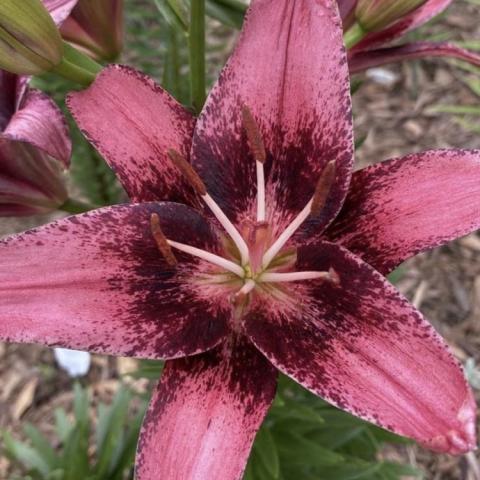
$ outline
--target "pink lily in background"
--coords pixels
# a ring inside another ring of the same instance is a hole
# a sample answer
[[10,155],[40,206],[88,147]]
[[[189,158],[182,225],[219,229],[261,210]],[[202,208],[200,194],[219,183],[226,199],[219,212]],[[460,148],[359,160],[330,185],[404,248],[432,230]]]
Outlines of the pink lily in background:
[[0,70],[0,216],[23,216],[47,213],[55,210],[65,203],[68,197],[64,181],[63,171],[68,167],[71,153],[71,142],[65,120],[60,110],[50,98],[38,90],[30,89],[25,78]]
[[[358,41],[349,49],[348,57],[350,72],[354,73],[389,63],[411,59],[427,57],[449,57],[463,60],[480,67],[480,55],[447,42],[416,41],[392,46],[390,44],[412,30],[421,26],[434,17],[442,12],[451,4],[453,0],[337,0],[342,18],[348,46],[348,38],[352,33],[356,36]],[[378,26],[375,21],[375,16],[381,16],[388,8],[394,13],[396,7],[399,12],[394,21],[385,21],[383,25]],[[359,30],[363,30],[364,23],[367,27],[361,35],[357,36]],[[406,7],[411,4],[411,9]]]
[[352,174],[353,148],[349,76],[337,6],[333,0],[253,0],[235,50],[197,120],[151,79],[128,67],[107,66],[87,90],[71,94],[68,105],[81,129],[113,168],[134,203],[105,208],[65,219],[0,241],[0,338],[6,341],[39,343],[108,354],[167,360],[163,375],[154,392],[139,440],[136,470],[138,480],[175,479],[237,480],[242,475],[254,437],[274,397],[278,370],[338,407],[441,452],[460,454],[475,448],[475,404],[461,368],[441,338],[415,308],[383,277],[406,258],[480,228],[480,151],[432,151],[390,161]]
[[44,4],[58,25],[61,25],[60,32],[63,38],[77,48],[96,60],[113,61],[120,55],[123,47],[123,0],[43,0]]

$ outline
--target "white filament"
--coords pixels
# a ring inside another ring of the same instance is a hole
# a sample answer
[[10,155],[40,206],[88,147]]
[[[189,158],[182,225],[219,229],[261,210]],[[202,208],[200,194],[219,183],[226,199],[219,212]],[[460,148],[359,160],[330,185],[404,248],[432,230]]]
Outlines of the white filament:
[[167,240],[168,244],[173,247],[184,252],[189,254],[203,259],[210,263],[216,265],[237,275],[242,278],[244,277],[245,273],[244,269],[237,264],[231,261],[217,255],[198,248],[181,243],[169,240]]
[[285,230],[264,254],[262,260],[262,268],[266,269],[270,263],[288,241],[302,224],[310,215],[313,202],[313,199],[311,199],[304,208]]
[[215,216],[230,236],[240,252],[242,265],[247,265],[249,261],[249,249],[245,241],[231,221],[228,218],[211,196],[208,193],[204,195],[203,194],[202,198]]
[[248,280],[247,280],[243,286],[236,294],[237,295],[235,296],[246,295],[252,291],[255,288],[256,284],[254,280],[250,279]]
[[329,278],[331,275],[327,272],[305,271],[303,272],[292,272],[284,273],[266,272],[261,275],[258,280],[261,282],[289,282],[306,280],[324,278]]
[[257,185],[257,221],[261,222],[265,221],[266,215],[265,185],[264,163],[256,161]]

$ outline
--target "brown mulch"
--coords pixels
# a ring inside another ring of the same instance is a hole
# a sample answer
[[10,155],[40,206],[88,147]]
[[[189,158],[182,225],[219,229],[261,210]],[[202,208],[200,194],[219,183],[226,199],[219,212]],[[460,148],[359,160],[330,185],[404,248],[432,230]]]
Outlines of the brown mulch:
[[[354,98],[356,135],[358,139],[368,132],[368,136],[358,153],[357,167],[409,153],[435,148],[480,148],[480,137],[462,128],[451,114],[434,113],[434,107],[440,104],[480,105],[480,99],[461,81],[462,73],[449,62],[433,59],[385,67],[397,77],[393,84],[384,86],[368,78]],[[418,256],[402,266],[403,275],[398,283],[399,289],[411,299],[448,341],[458,358],[464,363],[469,357],[480,363],[480,238],[476,233],[438,249]],[[21,426],[28,421],[38,426],[47,434],[51,433],[53,410],[60,405],[68,409],[72,400],[72,381],[56,367],[51,350],[37,346],[0,344],[0,428],[21,436]],[[400,453],[403,460],[422,469],[427,480],[480,480],[479,455],[473,454],[458,458],[433,454],[413,445]],[[449,14],[426,30],[432,34],[448,31],[455,32],[454,39],[478,39],[480,31],[480,7],[465,1],[458,1],[449,9]],[[108,399],[116,387],[119,369],[118,360],[94,355],[93,367],[84,383],[89,384],[97,397]],[[44,218],[25,221],[1,220],[0,236],[46,222]],[[0,457],[0,478],[9,478],[10,473],[8,460]],[[480,390],[476,399],[480,401]]]

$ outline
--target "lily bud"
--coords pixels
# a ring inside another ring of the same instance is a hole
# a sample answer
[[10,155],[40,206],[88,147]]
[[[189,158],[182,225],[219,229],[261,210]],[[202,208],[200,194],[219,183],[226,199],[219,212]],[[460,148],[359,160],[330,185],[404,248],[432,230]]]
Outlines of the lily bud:
[[376,32],[385,28],[399,20],[404,16],[426,3],[426,0],[359,0],[356,7],[355,14],[358,23],[365,32]]
[[61,36],[48,12],[40,0],[1,0],[0,5],[0,68],[18,74],[31,75],[40,74],[50,70],[62,62],[63,48]]
[[123,45],[123,0],[80,0],[61,27],[61,33],[64,39],[80,50],[96,60],[112,61],[116,59],[121,52]]

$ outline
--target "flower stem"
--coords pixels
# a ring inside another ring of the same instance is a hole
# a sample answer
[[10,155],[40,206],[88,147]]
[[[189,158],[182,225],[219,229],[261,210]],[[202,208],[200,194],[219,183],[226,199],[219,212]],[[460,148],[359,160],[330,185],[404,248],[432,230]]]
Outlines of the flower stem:
[[206,97],[205,74],[205,0],[191,0],[191,14],[189,30],[189,47],[190,79],[191,103],[197,113],[201,111]]
[[366,32],[357,21],[344,35],[344,42],[347,49],[350,49],[360,42],[365,36],[367,32]]
[[103,67],[64,41],[64,55],[60,64],[54,67],[53,71],[63,77],[76,83],[86,86],[90,85],[94,81],[96,76]]
[[59,210],[67,212],[73,214],[85,213],[96,208],[96,207],[90,204],[73,199],[69,198],[65,203],[58,208]]

